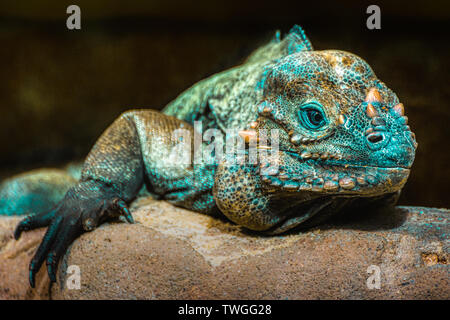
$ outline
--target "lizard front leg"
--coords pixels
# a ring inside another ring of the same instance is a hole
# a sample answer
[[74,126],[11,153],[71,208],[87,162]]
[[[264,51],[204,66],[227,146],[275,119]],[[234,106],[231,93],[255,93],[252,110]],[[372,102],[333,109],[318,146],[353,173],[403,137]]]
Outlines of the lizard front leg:
[[123,215],[129,223],[134,221],[127,207],[128,203],[135,198],[145,181],[163,197],[179,193],[179,199],[184,200],[187,206],[200,204],[192,200],[205,198],[193,196],[187,186],[192,183],[194,170],[189,165],[178,167],[163,165],[168,155],[163,154],[165,150],[170,150],[173,129],[182,128],[192,131],[191,126],[175,118],[153,111],[147,110],[125,112],[110,126],[98,140],[86,159],[80,181],[74,187],[70,188],[62,200],[51,211],[29,215],[19,223],[15,231],[15,238],[18,239],[23,231],[49,226],[45,235],[30,264],[29,278],[32,288],[35,283],[35,275],[45,260],[51,282],[56,282],[56,268],[60,259],[74,239],[84,232],[92,230],[109,218]]

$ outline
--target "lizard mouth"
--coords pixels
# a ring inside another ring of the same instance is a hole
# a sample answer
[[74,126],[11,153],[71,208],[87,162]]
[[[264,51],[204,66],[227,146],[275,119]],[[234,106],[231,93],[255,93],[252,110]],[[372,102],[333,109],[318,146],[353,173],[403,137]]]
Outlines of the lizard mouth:
[[342,157],[337,156],[333,157],[327,154],[325,156],[320,154],[314,154],[307,158],[303,157],[297,153],[291,151],[283,150],[279,150],[282,152],[290,156],[303,161],[308,161],[318,163],[322,165],[326,165],[336,167],[354,168],[357,169],[363,168],[367,168],[384,169],[382,168],[391,169],[396,169],[401,170],[406,169],[410,170],[411,166],[407,166],[405,165],[399,164],[395,166],[381,165],[367,165],[362,162],[354,161],[349,160],[344,162]]
[[279,160],[275,165],[274,162],[265,163],[260,165],[260,173],[261,179],[267,188],[273,188],[287,192],[295,192],[302,191],[318,193],[344,195],[376,196],[382,194],[394,192],[402,188],[406,182],[410,172],[410,168],[400,167],[382,167],[378,166],[364,165],[357,163],[344,163],[337,159],[330,160],[326,159],[321,161],[316,159],[311,159],[299,161],[299,156],[288,151],[279,151]]

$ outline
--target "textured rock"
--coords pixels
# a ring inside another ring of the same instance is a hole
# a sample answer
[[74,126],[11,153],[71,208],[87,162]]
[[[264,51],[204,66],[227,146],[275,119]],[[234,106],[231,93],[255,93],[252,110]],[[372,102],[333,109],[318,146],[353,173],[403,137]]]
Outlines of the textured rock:
[[[143,199],[135,207],[133,214],[138,223],[133,225],[118,223],[104,225],[93,232],[85,234],[74,243],[59,269],[58,284],[51,288],[50,297],[54,299],[413,299],[450,299],[449,272],[449,238],[448,210],[416,207],[398,207],[393,211],[361,216],[352,215],[306,232],[297,231],[283,236],[269,237],[243,232],[239,227],[227,222],[174,207],[164,202]],[[2,218],[0,226],[0,298],[49,298],[48,281],[41,269],[37,281],[38,291],[29,291],[27,281],[27,265],[42,234],[42,230],[30,233],[17,242],[11,240],[15,218]],[[67,289],[65,272],[67,265],[78,265],[81,271],[81,290]],[[366,283],[370,274],[366,272],[370,265],[379,266],[381,273],[381,288],[369,290]]]
[[13,239],[13,231],[21,217],[0,217],[0,300],[9,299],[49,299],[49,282],[45,275],[46,271],[44,267],[37,275],[37,282],[36,289],[32,291],[28,281],[28,265],[32,257],[44,234],[44,230],[37,230],[24,233],[18,242]]

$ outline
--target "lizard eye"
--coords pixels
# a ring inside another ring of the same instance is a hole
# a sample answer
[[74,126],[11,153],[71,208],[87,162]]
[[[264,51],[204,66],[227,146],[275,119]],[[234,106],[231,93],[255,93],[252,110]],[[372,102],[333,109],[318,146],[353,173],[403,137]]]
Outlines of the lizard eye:
[[303,126],[308,129],[313,130],[319,129],[324,126],[327,122],[324,114],[320,105],[316,103],[308,103],[300,108],[299,113],[299,117],[301,121]]

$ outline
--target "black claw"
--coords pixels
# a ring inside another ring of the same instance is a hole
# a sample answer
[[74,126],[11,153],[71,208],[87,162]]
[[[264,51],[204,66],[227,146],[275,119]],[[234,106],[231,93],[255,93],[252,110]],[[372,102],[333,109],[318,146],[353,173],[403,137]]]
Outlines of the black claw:
[[20,237],[22,232],[46,226],[48,226],[55,213],[54,209],[53,211],[37,214],[32,214],[26,217],[22,220],[19,223],[16,228],[14,232],[14,237],[17,241]]
[[22,232],[25,231],[24,228],[23,229],[20,223],[16,228],[14,232],[14,236],[15,240],[18,240],[19,239]]
[[121,212],[121,213],[129,223],[134,223],[134,220],[129,210],[127,205],[122,199],[118,200],[116,205]]
[[125,215],[125,219],[126,219],[128,223],[133,224],[134,222],[134,220],[130,212],[129,214]]
[[36,253],[35,255],[30,263],[29,268],[29,281],[32,288],[36,287],[35,286],[35,277],[39,270],[42,263],[42,261],[39,261],[40,259],[37,255]]
[[50,252],[47,256],[46,262],[47,268],[47,272],[51,282],[56,282],[55,270],[56,265],[55,252]]
[[55,283],[56,281],[56,273],[55,271],[56,267],[52,264],[47,264],[47,272],[51,282]]
[[52,283],[56,283],[56,276],[54,271],[48,273],[49,275],[50,280]]
[[30,229],[29,224],[30,226],[30,221],[33,216],[34,215],[29,215],[31,216],[28,216],[19,222],[14,232],[14,236],[15,240],[18,240],[20,238],[21,234],[23,231],[27,231]]
[[34,288],[35,286],[35,278],[37,271],[38,273],[39,268],[37,268],[33,265],[32,267],[30,263],[29,278],[29,282],[31,287]]
[[34,288],[35,288],[35,271],[31,269],[31,268],[30,266],[29,275],[29,282],[31,287]]
[[28,276],[28,280],[30,281],[30,285],[33,289],[34,288],[35,278],[36,278],[36,274],[39,270],[40,264],[39,267],[36,267],[37,263],[35,262],[35,258],[32,259],[30,263],[30,270]]

